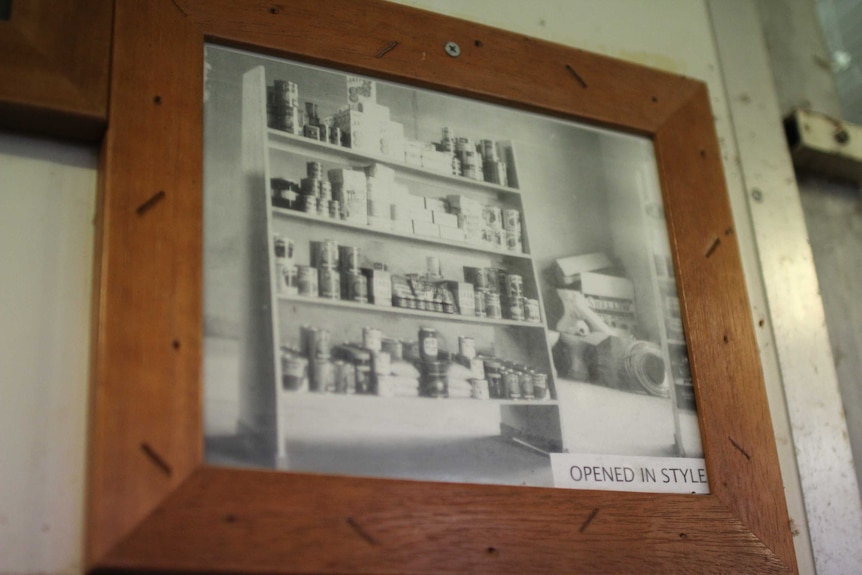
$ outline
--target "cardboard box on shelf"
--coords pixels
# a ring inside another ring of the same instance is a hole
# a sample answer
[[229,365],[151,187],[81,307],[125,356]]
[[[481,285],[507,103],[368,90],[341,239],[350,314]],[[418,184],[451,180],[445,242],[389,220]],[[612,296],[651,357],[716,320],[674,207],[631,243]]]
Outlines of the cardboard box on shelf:
[[420,221],[413,219],[413,228],[414,234],[424,236],[440,238],[440,227],[436,224],[424,221]]

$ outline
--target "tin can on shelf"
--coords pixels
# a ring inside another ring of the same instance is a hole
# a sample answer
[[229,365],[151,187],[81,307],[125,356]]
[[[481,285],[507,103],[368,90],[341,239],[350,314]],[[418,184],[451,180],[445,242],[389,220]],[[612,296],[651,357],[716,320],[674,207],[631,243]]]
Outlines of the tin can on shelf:
[[511,299],[523,297],[523,277],[518,274],[507,273],[505,277],[506,296]]
[[547,374],[535,371],[532,373],[533,383],[533,393],[536,400],[544,399],[548,389]]
[[308,161],[306,164],[306,173],[307,177],[317,179],[322,179],[324,174],[323,170],[323,166],[321,162],[317,161]]
[[333,365],[329,358],[315,358],[311,363],[310,391],[320,393],[330,392],[334,390]]
[[487,316],[486,309],[486,300],[487,290],[483,289],[477,289],[474,293],[474,299],[475,313],[476,317],[483,318]]
[[287,244],[285,239],[282,235],[275,233],[277,234],[273,234],[273,239],[274,251],[276,260],[288,260],[287,248]]
[[384,351],[390,355],[391,360],[398,361],[403,360],[403,344],[396,339],[390,338],[382,338],[382,351]]
[[367,350],[356,350],[354,354],[355,380],[355,390],[357,394],[372,394],[376,391],[373,382],[373,376],[371,364],[371,352]]
[[525,320],[534,323],[541,323],[541,314],[538,299],[528,298],[524,298],[525,316]]
[[329,358],[331,354],[331,335],[329,331],[324,329],[315,328],[311,326],[302,326],[300,334],[301,340],[301,348],[305,354],[309,359],[320,358]]
[[316,196],[311,195],[303,195],[300,202],[300,206],[303,212],[308,214],[315,215],[317,214],[317,207],[318,205]]
[[525,370],[518,373],[519,379],[520,394],[525,399],[533,399],[534,395],[533,378],[531,373]]
[[516,209],[505,209],[503,213],[503,228],[506,230],[514,230],[520,232],[521,230],[521,218],[520,211]]
[[298,265],[297,268],[297,278],[298,294],[304,296],[317,296],[319,292],[318,283],[318,272],[316,268],[310,266]]
[[372,372],[376,375],[387,375],[391,373],[391,357],[387,352],[381,351],[372,352]]
[[422,327],[419,331],[419,350],[422,361],[427,362],[436,361],[438,354],[438,342],[436,329],[428,327]]
[[484,364],[485,379],[487,380],[489,388],[489,393],[491,398],[503,398],[507,396],[505,390],[502,386],[501,364],[498,360],[491,358],[486,358],[483,360]]
[[303,133],[304,137],[316,140],[320,140],[320,130],[318,126],[314,126],[307,124],[303,127]]
[[298,295],[298,290],[297,267],[286,260],[276,262],[277,275],[278,292],[285,295]]
[[463,336],[459,336],[459,354],[463,357],[468,359],[472,359],[476,357],[476,353],[475,342],[474,338],[470,337]]
[[488,279],[487,268],[473,267],[464,266],[464,278],[467,283],[471,283],[476,290],[487,289],[489,281]]
[[443,276],[442,275],[440,258],[436,256],[426,256],[426,265],[427,273],[430,277],[435,278]]
[[327,239],[313,244],[314,248],[313,254],[315,257],[313,263],[319,268],[328,268],[337,269],[339,264],[339,247],[337,241]]
[[485,371],[484,362],[481,358],[475,357],[470,360],[469,365],[471,376],[476,379],[486,379]]
[[307,359],[289,351],[282,351],[281,357],[282,375],[283,389],[291,391],[297,391],[302,390],[307,383],[308,373],[308,361]]
[[340,286],[340,274],[336,269],[328,267],[321,267],[319,270],[319,293],[320,297],[328,299],[340,299],[341,295]]
[[485,294],[485,303],[486,317],[490,319],[502,319],[502,309],[499,294],[490,292]]
[[508,300],[506,309],[508,318],[517,321],[525,321],[525,311],[522,297],[517,297],[517,298]]
[[422,372],[420,378],[420,386],[421,394],[427,397],[443,398],[448,397],[448,380],[447,376],[448,362],[434,360],[425,362],[422,367]]
[[516,372],[510,369],[506,369],[502,374],[503,384],[506,393],[506,397],[510,399],[521,399],[521,395],[520,378]]
[[339,248],[339,260],[342,271],[347,272],[360,273],[360,247],[341,245]]
[[368,303],[367,277],[358,272],[347,272],[345,276],[346,282],[346,300],[362,303]]
[[506,247],[508,251],[517,252],[519,253],[523,251],[523,248],[521,238],[521,230],[506,230]]
[[471,378],[469,381],[471,385],[471,397],[475,399],[490,399],[488,382],[486,380],[482,379]]
[[362,347],[365,349],[376,352],[382,350],[382,333],[380,329],[369,327],[364,327],[362,330],[362,338],[363,342]]
[[338,394],[347,394],[350,386],[350,380],[354,367],[343,360],[336,360],[333,365],[334,392]]

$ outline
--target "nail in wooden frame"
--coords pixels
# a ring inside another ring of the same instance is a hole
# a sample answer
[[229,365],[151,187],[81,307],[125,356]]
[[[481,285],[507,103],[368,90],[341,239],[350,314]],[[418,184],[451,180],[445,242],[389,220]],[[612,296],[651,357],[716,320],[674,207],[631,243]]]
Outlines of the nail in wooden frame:
[[[506,32],[376,0],[296,0],[287,4],[218,0],[153,0],[117,3],[109,127],[103,150],[92,394],[87,559],[89,568],[311,573],[739,572],[794,573],[796,565],[770,418],[707,91],[699,82]],[[674,256],[712,494],[704,496],[639,494],[413,482],[216,468],[204,464],[201,412],[202,105],[203,43],[207,39],[597,124],[653,138]],[[463,47],[457,59],[442,49],[449,40]]]

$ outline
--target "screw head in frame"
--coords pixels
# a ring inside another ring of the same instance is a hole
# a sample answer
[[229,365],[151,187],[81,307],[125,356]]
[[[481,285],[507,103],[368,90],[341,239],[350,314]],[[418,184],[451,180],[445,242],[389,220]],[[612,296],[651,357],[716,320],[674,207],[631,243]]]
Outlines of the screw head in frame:
[[849,142],[850,136],[846,129],[842,128],[835,132],[833,136],[835,141],[839,144],[845,144]]
[[460,54],[460,47],[457,43],[450,41],[445,44],[445,50],[448,55],[452,57],[458,57]]

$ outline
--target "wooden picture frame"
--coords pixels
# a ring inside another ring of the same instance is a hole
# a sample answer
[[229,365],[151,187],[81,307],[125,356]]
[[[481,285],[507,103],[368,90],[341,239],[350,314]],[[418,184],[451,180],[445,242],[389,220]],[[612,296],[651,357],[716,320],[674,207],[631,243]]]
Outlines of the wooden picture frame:
[[107,120],[108,87],[113,1],[99,0],[84,3],[73,0],[16,0],[12,2],[9,20],[0,20],[0,128],[30,133],[89,141],[99,141],[103,135]]
[[[89,570],[219,571],[317,573],[733,572],[794,573],[796,563],[773,434],[709,100],[703,83],[522,36],[376,0],[298,0],[289,4],[192,0],[156,0],[116,4],[109,127],[103,147],[93,352],[88,515],[86,551]],[[204,464],[201,396],[202,332],[202,104],[204,40],[246,48],[648,136],[654,141],[677,276],[711,490],[709,495],[667,495],[431,483],[220,468]],[[449,40],[462,47],[457,59],[443,49]]]

